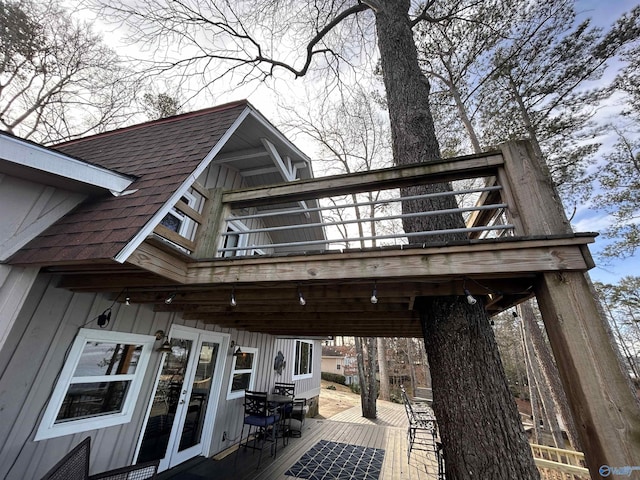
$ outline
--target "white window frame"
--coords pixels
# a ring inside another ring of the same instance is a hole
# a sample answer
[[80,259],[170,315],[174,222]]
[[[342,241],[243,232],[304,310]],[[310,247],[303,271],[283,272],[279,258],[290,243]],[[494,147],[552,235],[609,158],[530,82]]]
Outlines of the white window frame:
[[[292,380],[299,380],[313,377],[313,367],[314,345],[313,341],[297,339],[296,338],[294,346],[294,357],[292,375]],[[302,352],[302,348],[298,349],[298,345],[304,343],[310,345],[310,353],[308,361],[309,372],[305,373],[300,373],[296,374],[296,370],[300,371],[299,370],[299,366]],[[300,355],[297,353],[300,352]]]
[[[234,247],[240,248],[247,247],[248,239],[249,235],[246,233],[249,229],[245,224],[237,220],[232,220],[227,223],[227,233],[231,233],[230,234],[222,236],[221,243],[221,248],[226,248],[228,245],[228,240],[233,237],[236,237],[238,241]],[[247,250],[242,250],[227,251],[223,251],[221,256],[226,257],[243,256],[247,254]]]
[[[87,329],[81,328],[78,333],[70,350],[35,437],[35,441],[128,423],[131,421],[153,347],[156,340],[155,336],[100,330]],[[120,412],[67,421],[56,424],[55,422],[69,387],[73,382],[74,378],[81,378],[85,381],[101,381],[108,376],[92,377],[73,377],[87,342],[119,343],[142,345],[142,350],[134,373],[123,375],[109,375],[107,380],[112,381],[126,380],[131,382],[128,389]]]
[[232,391],[233,377],[236,374],[250,373],[250,377],[248,390],[253,390],[254,388],[256,376],[256,369],[258,362],[258,348],[240,346],[241,351],[245,353],[249,353],[253,354],[253,361],[251,369],[244,369],[236,370],[236,366],[237,356],[233,356],[233,362],[232,362],[228,385],[227,400],[230,400],[239,398],[243,398],[245,394],[245,390]]

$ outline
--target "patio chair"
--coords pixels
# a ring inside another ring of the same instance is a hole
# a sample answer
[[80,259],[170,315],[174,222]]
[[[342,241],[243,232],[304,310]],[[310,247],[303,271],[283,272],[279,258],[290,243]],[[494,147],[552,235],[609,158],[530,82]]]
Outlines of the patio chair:
[[87,480],[89,469],[90,447],[91,437],[87,437],[68,453],[53,467],[42,477],[42,480]]
[[295,395],[295,383],[275,382],[273,390],[274,395],[275,394],[289,396],[294,399]]
[[[301,437],[303,427],[308,409],[307,406],[307,398],[296,398],[293,402],[292,409],[290,413],[290,419],[297,421],[297,424],[290,424],[289,429],[291,436],[296,438]],[[298,425],[298,428],[293,427]]]
[[159,465],[159,460],[152,461],[125,467],[115,469],[89,476],[87,480],[151,480],[157,478],[157,472]]
[[62,458],[53,468],[49,470],[42,480],[144,480],[156,478],[159,464],[159,460],[115,469],[89,476],[89,465],[91,437],[86,437],[83,441]]
[[[258,392],[245,390],[244,417],[240,438],[240,443],[236,455],[236,459],[242,447],[260,450],[260,456],[258,462],[257,468],[259,468],[261,462],[262,452],[267,441],[271,442],[271,454],[275,457],[277,454],[277,446],[276,425],[280,418],[279,413],[272,411],[269,405],[266,392]],[[242,440],[244,436],[244,432],[245,426],[249,427],[246,439],[243,446]],[[253,429],[253,445],[249,445],[252,431]]]
[[437,439],[437,425],[435,417],[431,409],[421,404],[415,405],[408,396],[403,386],[401,386],[402,397],[409,423],[407,433],[408,449],[407,454],[409,463],[412,450],[416,450],[432,452],[436,458],[438,466],[438,479],[444,479],[444,462],[442,452],[442,445]]
[[[288,403],[280,405],[278,410],[281,416],[282,423],[281,428],[282,433],[285,437],[289,435],[291,431],[290,424],[291,426],[291,414],[294,406],[295,388],[295,383],[274,382],[273,394],[285,396],[291,398],[291,403]],[[286,439],[283,439],[283,442],[286,446]]]

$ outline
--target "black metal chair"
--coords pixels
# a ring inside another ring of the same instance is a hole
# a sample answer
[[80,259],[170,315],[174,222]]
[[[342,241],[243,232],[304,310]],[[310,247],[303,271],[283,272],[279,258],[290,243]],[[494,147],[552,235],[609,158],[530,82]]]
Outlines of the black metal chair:
[[91,437],[87,437],[66,455],[51,469],[47,473],[41,480],[144,480],[156,478],[159,464],[159,460],[120,468],[89,476],[89,466]]
[[53,467],[42,477],[42,480],[87,480],[89,469],[90,447],[91,437],[87,437],[75,447],[67,454]]
[[291,403],[281,404],[278,410],[281,416],[282,421],[280,426],[283,437],[284,437],[283,442],[286,446],[286,437],[291,433],[291,414],[293,410],[295,394],[295,383],[274,382],[273,394],[289,397],[291,399]]
[[409,423],[407,434],[408,446],[408,464],[410,461],[411,451],[416,450],[432,452],[436,458],[438,466],[438,479],[444,479],[444,462],[442,452],[442,445],[438,440],[437,423],[432,411],[426,404],[420,404],[416,405],[412,402],[403,386],[401,386],[402,397]]
[[[289,427],[290,435],[293,437],[301,437],[304,424],[307,413],[307,398],[296,398],[293,402],[292,409],[290,413],[290,419],[297,421],[297,424],[292,424],[290,423]],[[297,426],[299,428],[295,428],[293,425]]]
[[275,382],[273,390],[274,394],[289,396],[294,399],[295,395],[295,383]]
[[[280,414],[271,410],[267,397],[267,393],[251,391],[245,390],[244,413],[244,419],[240,437],[240,442],[236,456],[237,463],[237,457],[242,447],[260,450],[260,456],[258,462],[257,468],[259,468],[261,462],[262,452],[267,441],[271,442],[271,454],[275,457],[277,454],[277,440],[276,431],[277,423],[280,418]],[[249,427],[246,439],[243,446],[242,438],[243,440],[245,426]],[[249,444],[253,429],[253,445]]]
[[115,469],[89,476],[87,480],[152,480],[157,478],[157,473],[159,465],[159,460],[152,461],[134,465]]

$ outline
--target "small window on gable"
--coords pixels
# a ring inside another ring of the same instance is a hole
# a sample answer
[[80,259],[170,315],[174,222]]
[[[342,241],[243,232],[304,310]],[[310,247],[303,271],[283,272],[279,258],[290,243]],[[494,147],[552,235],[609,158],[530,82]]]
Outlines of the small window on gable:
[[[180,235],[190,240],[194,240],[198,224],[191,218],[180,211],[179,206],[174,206],[165,216],[161,221],[160,224]],[[205,199],[201,194],[191,187],[180,199],[182,203],[201,214]]]
[[38,440],[76,433],[130,422],[152,349],[156,337],[118,332],[80,329],[67,359],[46,409],[35,439]]
[[233,360],[227,396],[227,400],[244,397],[244,390],[253,390],[255,381],[256,360],[258,349],[249,347],[240,347],[241,353],[233,356]]
[[293,376],[294,380],[312,377],[313,351],[313,342],[304,340],[295,340],[295,356]]

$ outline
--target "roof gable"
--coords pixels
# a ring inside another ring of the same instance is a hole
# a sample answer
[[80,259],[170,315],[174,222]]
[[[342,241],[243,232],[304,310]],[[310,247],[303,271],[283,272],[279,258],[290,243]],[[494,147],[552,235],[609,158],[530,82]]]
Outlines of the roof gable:
[[11,258],[14,264],[47,264],[61,262],[78,262],[116,259],[123,262],[128,254],[118,255],[127,247],[129,252],[142,241],[164,214],[197,177],[198,171],[206,166],[247,113],[248,102],[242,101],[117,130],[60,144],[53,148],[61,152],[137,178],[130,186],[127,195],[94,197],[60,220]]

